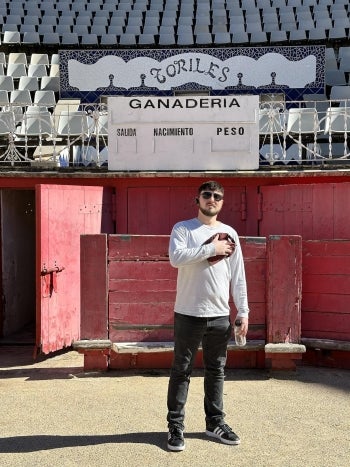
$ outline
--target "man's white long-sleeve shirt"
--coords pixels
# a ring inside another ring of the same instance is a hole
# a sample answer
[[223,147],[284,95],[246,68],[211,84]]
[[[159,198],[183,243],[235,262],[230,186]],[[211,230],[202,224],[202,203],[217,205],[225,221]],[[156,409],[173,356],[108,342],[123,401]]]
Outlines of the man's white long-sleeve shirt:
[[[244,264],[239,239],[236,231],[226,224],[220,223],[215,227],[211,227],[200,222],[198,217],[175,224],[173,228],[170,239],[169,250],[170,265],[178,269],[176,302],[175,303],[175,312],[198,317],[210,317],[230,315],[229,298],[231,292],[239,317],[248,317],[249,312]],[[234,239],[236,246],[232,255],[214,264],[209,263],[207,259],[215,255],[215,246],[211,243],[203,245],[213,235],[222,232],[227,233]]]

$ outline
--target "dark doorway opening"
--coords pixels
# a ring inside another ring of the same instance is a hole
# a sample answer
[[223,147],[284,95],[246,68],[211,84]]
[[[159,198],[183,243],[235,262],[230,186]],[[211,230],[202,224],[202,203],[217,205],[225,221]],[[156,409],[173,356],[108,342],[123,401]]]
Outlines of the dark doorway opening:
[[1,267],[0,271],[1,279],[0,328],[0,344],[35,344],[35,323],[36,309],[35,286],[35,235],[36,230],[35,211],[35,194],[34,190],[1,189],[0,194],[1,234]]

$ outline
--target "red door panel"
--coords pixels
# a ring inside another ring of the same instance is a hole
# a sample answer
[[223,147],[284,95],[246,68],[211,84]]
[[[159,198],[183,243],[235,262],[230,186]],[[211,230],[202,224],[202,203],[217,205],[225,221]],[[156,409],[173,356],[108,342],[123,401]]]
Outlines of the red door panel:
[[293,185],[261,187],[262,202],[261,217],[259,225],[259,235],[263,236],[274,235],[301,235],[305,240],[314,239],[345,239],[350,238],[350,224],[348,220],[350,216],[350,183],[339,184],[325,183],[326,184]]
[[[197,216],[198,209],[195,202],[196,190],[190,187],[137,187],[128,189],[128,234],[151,235],[169,235],[174,224],[179,221]],[[245,235],[246,228],[245,221],[245,187],[225,187],[225,198],[224,205],[219,217],[221,221],[234,227],[240,235]]]
[[350,221],[349,223],[350,215],[350,183],[341,183],[337,184],[334,184],[334,239],[350,239]]
[[169,234],[169,194],[170,188],[166,187],[137,187],[128,189],[128,234],[140,234],[144,235],[153,234],[160,235],[165,234]]
[[73,340],[79,339],[80,321],[80,235],[101,233],[103,187],[52,185],[37,185],[36,190],[36,220],[37,224],[36,249],[36,303],[36,346],[44,353],[58,350],[70,345]]

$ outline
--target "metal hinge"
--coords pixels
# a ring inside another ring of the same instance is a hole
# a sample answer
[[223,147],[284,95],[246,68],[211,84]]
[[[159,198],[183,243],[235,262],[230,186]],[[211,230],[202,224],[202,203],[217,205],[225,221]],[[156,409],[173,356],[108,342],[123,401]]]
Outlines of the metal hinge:
[[117,194],[113,193],[111,198],[112,202],[112,215],[111,215],[113,223],[114,222],[116,222],[116,195]]
[[241,220],[245,221],[247,218],[247,201],[246,192],[242,192],[241,195]]
[[45,263],[41,271],[42,281],[42,295],[44,298],[52,296],[53,292],[57,293],[58,291],[57,278],[57,274],[63,271],[66,268],[62,267],[55,266],[51,268],[47,268]]
[[258,217],[258,221],[261,221],[263,217],[263,197],[261,192],[260,191],[257,195],[257,205],[258,203],[257,209]]

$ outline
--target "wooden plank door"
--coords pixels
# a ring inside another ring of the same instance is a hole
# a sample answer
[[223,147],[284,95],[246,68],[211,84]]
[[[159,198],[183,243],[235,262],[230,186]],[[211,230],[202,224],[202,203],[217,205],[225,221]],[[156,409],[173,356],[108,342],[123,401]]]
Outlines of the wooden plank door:
[[270,186],[262,187],[260,192],[261,200],[261,207],[259,227],[259,236],[277,235],[302,235],[312,239],[313,231],[313,193],[312,186],[289,185],[287,186]]
[[261,187],[261,207],[259,229],[259,236],[278,235],[301,235],[304,240],[350,238],[350,224],[347,219],[350,215],[350,205],[348,201],[350,194],[350,183],[339,184],[325,183],[323,184],[292,185]]
[[101,233],[103,193],[103,187],[56,185],[37,185],[36,190],[36,348],[46,354],[70,346],[72,342],[80,337],[80,235]]
[[[196,217],[198,212],[198,208],[195,202],[196,189],[192,187],[150,187],[132,187],[128,189],[128,233],[138,235],[169,235],[174,224],[179,221]],[[246,235],[246,224],[245,220],[246,216],[244,205],[245,193],[245,187],[225,187],[225,200],[223,209],[219,217],[221,221],[234,227],[240,235]]]

